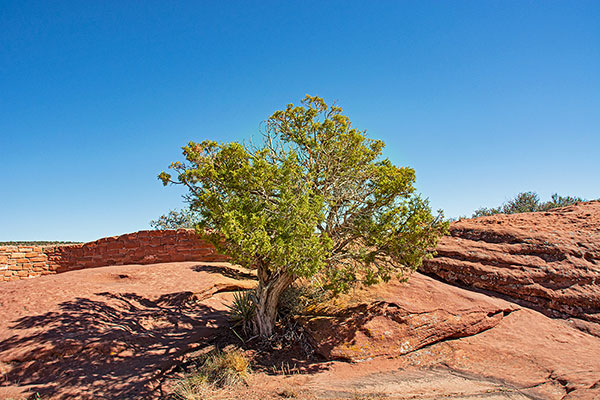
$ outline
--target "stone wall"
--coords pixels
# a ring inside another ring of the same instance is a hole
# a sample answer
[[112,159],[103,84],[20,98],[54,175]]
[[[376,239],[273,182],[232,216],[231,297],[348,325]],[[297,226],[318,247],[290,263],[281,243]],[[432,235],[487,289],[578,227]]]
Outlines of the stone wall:
[[68,245],[32,246],[0,246],[0,280],[8,281],[64,272],[72,270],[112,265],[139,264],[146,264],[166,262],[193,261],[227,261],[227,257],[217,253],[215,248],[209,243],[201,239],[191,230],[179,229],[181,230],[143,231],[112,237],[103,238],[89,243]]

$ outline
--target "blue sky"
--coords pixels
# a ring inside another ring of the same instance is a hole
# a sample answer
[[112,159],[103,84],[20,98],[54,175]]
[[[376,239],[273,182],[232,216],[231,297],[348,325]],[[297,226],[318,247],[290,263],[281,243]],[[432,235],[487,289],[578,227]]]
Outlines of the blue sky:
[[600,1],[226,1],[109,1],[37,2],[0,0],[0,240],[88,240],[149,228],[148,221],[182,204],[180,188],[164,188],[155,176],[171,162],[180,159],[180,147],[190,140],[240,141],[257,134],[259,124],[274,111],[311,93],[340,104],[355,126],[386,142],[386,156],[398,165],[415,167],[419,191],[448,216],[470,215],[477,207],[498,205],[521,191],[536,190],[544,200],[555,192],[592,199],[600,197]]

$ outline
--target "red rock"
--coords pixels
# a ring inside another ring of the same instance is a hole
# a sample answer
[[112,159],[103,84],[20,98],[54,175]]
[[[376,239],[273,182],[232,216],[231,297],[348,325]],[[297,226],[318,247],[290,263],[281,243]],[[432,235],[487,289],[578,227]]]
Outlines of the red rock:
[[493,291],[521,301],[551,315],[574,317],[598,323],[600,319],[600,201],[592,201],[550,211],[507,215],[498,215],[458,221],[451,224],[450,235],[441,239],[434,259],[424,261],[421,271],[439,277],[448,282]]
[[2,282],[0,286],[0,372],[4,366],[10,367],[0,375],[0,398],[27,398],[25,394],[14,395],[19,391],[38,392],[43,399],[157,399],[159,394],[147,389],[147,384],[155,381],[157,373],[177,362],[186,351],[220,332],[218,328],[228,323],[227,306],[232,300],[232,291],[254,287],[255,281],[232,278],[236,273],[248,277],[244,272],[228,264],[186,263],[156,264],[149,266],[134,265],[93,268],[13,282]]
[[324,311],[323,315],[306,318],[304,323],[316,346],[317,352],[328,359],[346,359],[352,361],[359,361],[381,356],[400,356],[439,341],[473,335],[493,327],[499,323],[505,315],[517,309],[514,305],[505,301],[488,297],[482,294],[471,292],[443,284],[416,272],[407,283],[391,283],[347,296],[341,300],[343,304],[350,303],[339,311]]

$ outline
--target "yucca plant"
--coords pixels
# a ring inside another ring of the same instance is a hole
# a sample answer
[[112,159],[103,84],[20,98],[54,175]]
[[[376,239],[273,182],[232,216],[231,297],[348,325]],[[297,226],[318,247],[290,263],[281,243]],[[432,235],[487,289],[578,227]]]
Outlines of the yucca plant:
[[228,314],[230,319],[234,322],[234,327],[240,327],[245,335],[252,330],[252,321],[254,317],[255,309],[255,290],[248,290],[246,291],[234,293],[233,303],[228,307],[229,309]]

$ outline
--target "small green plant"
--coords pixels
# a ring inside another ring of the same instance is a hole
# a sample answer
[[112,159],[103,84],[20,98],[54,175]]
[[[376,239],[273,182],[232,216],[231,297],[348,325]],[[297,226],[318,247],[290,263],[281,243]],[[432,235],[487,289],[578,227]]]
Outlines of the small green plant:
[[228,306],[229,310],[228,314],[230,319],[234,322],[234,327],[240,327],[245,335],[252,330],[252,321],[254,317],[255,309],[255,290],[248,290],[246,291],[234,293],[234,297],[231,306]]

